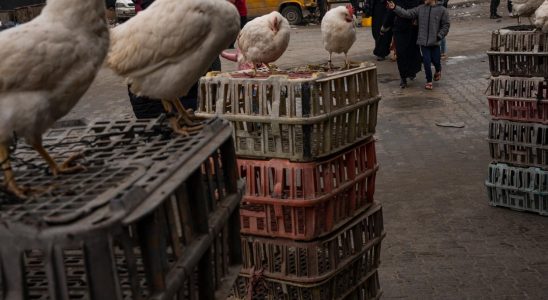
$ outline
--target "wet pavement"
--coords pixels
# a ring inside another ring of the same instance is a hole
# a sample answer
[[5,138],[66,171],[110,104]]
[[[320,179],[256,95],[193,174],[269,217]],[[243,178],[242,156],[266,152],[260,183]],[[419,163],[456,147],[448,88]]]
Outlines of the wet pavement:
[[[500,22],[488,20],[488,2],[471,2],[451,9],[453,21],[448,41],[449,59],[444,63],[443,80],[431,91],[424,90],[423,72],[404,90],[398,89],[399,80],[395,63],[388,61],[378,62],[379,82],[383,98],[380,105],[377,149],[381,167],[377,181],[376,199],[383,204],[387,237],[384,241],[380,274],[385,299],[548,299],[548,219],[537,215],[488,206],[484,184],[490,159],[486,139],[489,119],[487,102],[484,95],[489,76],[486,52],[491,41],[490,32],[501,27],[515,24],[517,20],[506,17]],[[124,81],[107,70],[102,70],[93,86],[78,106],[67,118],[109,118],[132,117]],[[290,48],[277,64],[282,67],[289,67],[326,62],[328,56],[322,46],[319,26],[304,26],[293,29]],[[374,60],[372,54],[373,44],[370,29],[360,27],[357,42],[350,52],[352,61]],[[439,127],[436,123],[463,123],[463,128]],[[234,64],[223,62],[224,70],[234,70]],[[344,56],[336,56],[334,62],[342,64]],[[499,11],[506,7],[502,2]]]

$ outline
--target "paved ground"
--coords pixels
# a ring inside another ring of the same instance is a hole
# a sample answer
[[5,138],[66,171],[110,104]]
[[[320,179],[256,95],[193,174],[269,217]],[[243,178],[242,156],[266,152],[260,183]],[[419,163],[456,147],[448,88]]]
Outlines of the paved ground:
[[[379,81],[383,95],[379,116],[378,135],[378,151],[382,169],[379,174],[376,199],[383,202],[387,235],[383,248],[381,276],[385,299],[548,299],[548,219],[536,215],[489,207],[484,186],[489,160],[486,140],[488,119],[486,102],[483,95],[489,74],[485,53],[490,42],[490,31],[505,25],[514,24],[516,20],[505,18],[501,23],[487,19],[488,6],[485,2],[469,7],[452,9],[453,22],[448,42],[450,59],[446,62],[443,81],[432,91],[423,90],[423,74],[405,90],[399,90],[395,62],[379,62]],[[131,115],[123,82],[107,70],[103,70],[94,85],[79,106],[68,117],[107,118]],[[327,55],[322,48],[319,26],[294,28],[289,50],[277,64],[284,66],[291,66],[309,63],[325,62]],[[371,54],[373,46],[370,30],[361,27],[357,43],[350,53],[353,60],[373,60]],[[435,122],[463,122],[466,127],[459,129],[437,127]],[[235,67],[227,62],[223,69],[229,70]],[[337,62],[342,63],[342,57],[338,57]]]

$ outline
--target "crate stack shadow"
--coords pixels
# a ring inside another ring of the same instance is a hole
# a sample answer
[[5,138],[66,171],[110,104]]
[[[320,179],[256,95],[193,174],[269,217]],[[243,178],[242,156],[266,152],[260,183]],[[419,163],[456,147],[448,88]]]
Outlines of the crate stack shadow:
[[236,157],[229,122],[218,119],[204,121],[204,129],[187,137],[173,136],[171,130],[159,120],[144,120],[97,121],[88,125],[75,123],[48,131],[44,136],[45,147],[59,161],[78,153],[83,154],[84,159],[80,161],[87,169],[83,172],[55,177],[45,172],[46,164],[33,149],[20,142],[12,158],[19,184],[45,190],[41,195],[22,200],[0,193],[0,299],[38,299],[42,300],[95,299],[211,299],[226,298],[241,268],[241,245],[239,241],[239,206],[243,192],[244,182],[238,180],[236,169]]
[[487,93],[490,111],[492,118],[489,125],[489,148],[493,161],[489,166],[488,177],[486,181],[490,205],[537,213],[541,215],[548,215],[548,86],[548,35],[530,26],[514,26],[493,31],[491,51],[488,52],[490,68],[492,75]]
[[374,136],[379,98],[376,68],[373,64],[363,64],[350,69],[326,73],[306,71],[250,78],[241,72],[211,74],[201,79],[198,115],[204,117],[221,116],[232,123],[240,176],[246,180],[246,188],[240,208],[243,267],[233,291],[233,296],[240,299],[377,299],[381,294],[378,274],[381,244],[384,234],[381,205],[373,200],[377,168]]

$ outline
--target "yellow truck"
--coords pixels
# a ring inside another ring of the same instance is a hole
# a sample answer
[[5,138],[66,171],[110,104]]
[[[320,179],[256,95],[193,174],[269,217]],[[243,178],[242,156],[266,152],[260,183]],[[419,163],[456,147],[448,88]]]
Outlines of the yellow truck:
[[295,25],[302,23],[304,16],[308,13],[314,13],[317,6],[316,0],[247,0],[248,16],[250,18],[261,16],[269,13],[273,11],[278,11],[288,20],[290,24]]

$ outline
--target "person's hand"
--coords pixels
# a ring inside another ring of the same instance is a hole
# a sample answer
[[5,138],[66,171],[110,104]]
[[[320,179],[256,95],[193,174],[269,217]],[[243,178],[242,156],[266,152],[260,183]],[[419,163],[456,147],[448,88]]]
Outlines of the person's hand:
[[386,5],[388,9],[393,10],[394,10],[396,6],[394,2],[392,1],[387,1],[387,4]]

